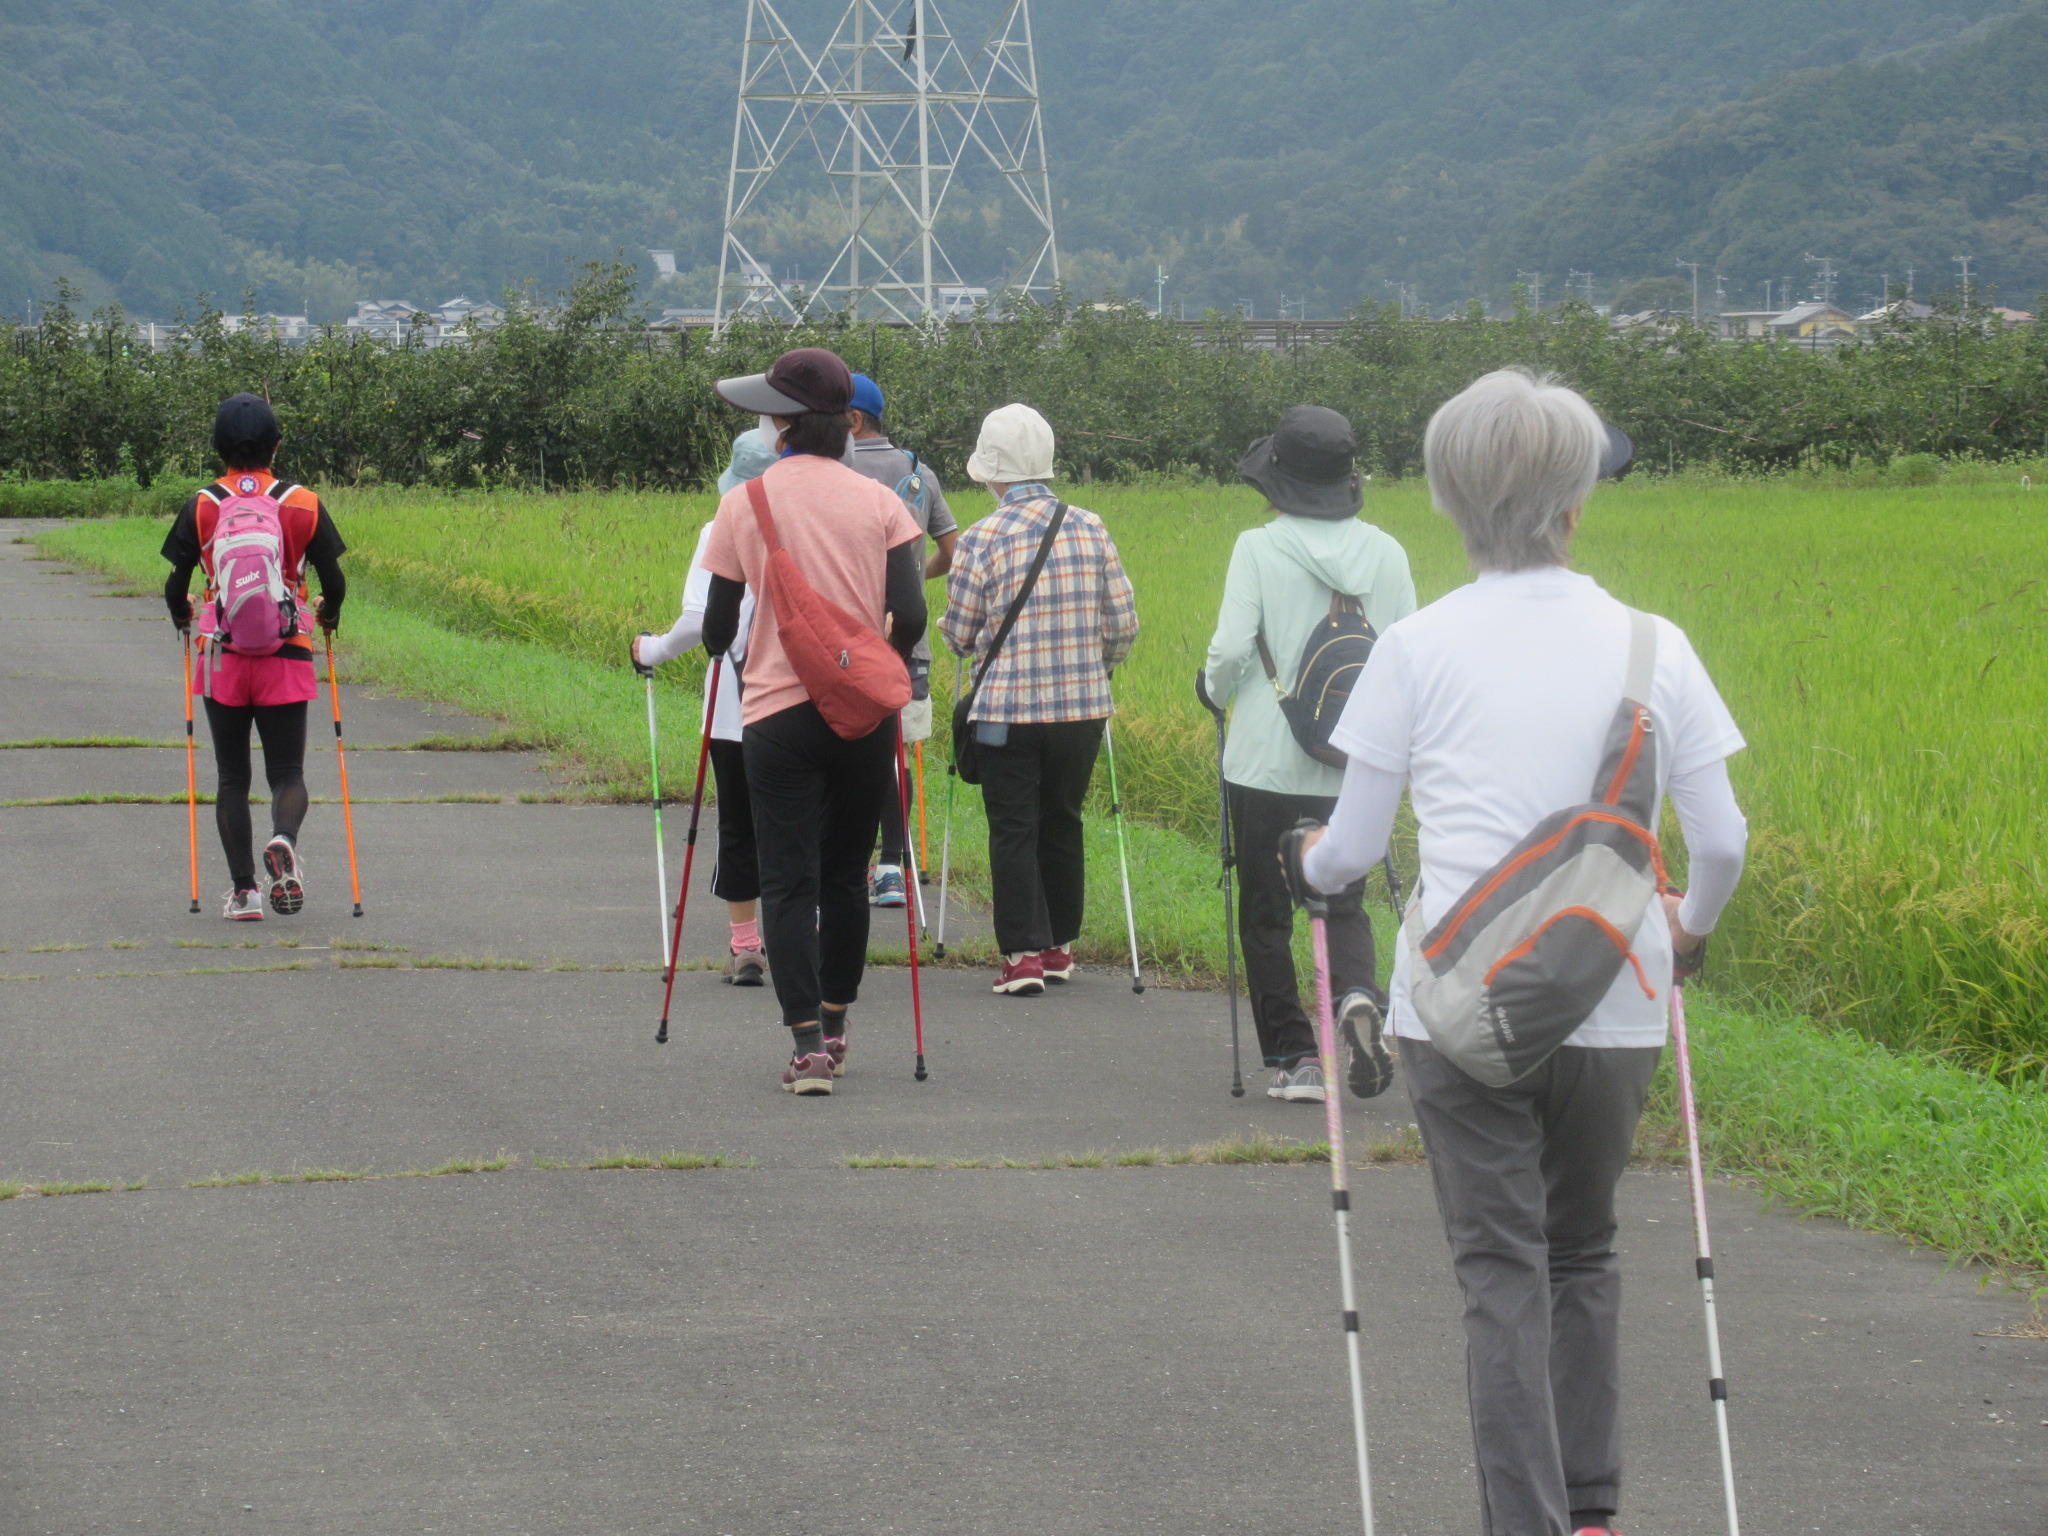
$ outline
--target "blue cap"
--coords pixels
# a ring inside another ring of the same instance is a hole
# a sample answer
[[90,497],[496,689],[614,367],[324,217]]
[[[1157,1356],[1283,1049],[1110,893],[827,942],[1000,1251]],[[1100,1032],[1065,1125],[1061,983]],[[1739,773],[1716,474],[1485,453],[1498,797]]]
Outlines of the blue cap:
[[864,373],[853,373],[852,378],[853,387],[850,408],[862,411],[875,420],[880,421],[885,409],[885,397],[879,385]]

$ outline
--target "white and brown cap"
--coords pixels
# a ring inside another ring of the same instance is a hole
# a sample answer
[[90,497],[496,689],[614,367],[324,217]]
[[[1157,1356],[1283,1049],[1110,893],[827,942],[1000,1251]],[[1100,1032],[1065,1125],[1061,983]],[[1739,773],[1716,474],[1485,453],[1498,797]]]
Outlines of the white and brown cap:
[[799,348],[782,354],[765,373],[718,381],[713,388],[719,397],[739,409],[765,416],[792,417],[809,413],[840,414],[851,408],[853,387],[851,371],[836,354],[821,348]]

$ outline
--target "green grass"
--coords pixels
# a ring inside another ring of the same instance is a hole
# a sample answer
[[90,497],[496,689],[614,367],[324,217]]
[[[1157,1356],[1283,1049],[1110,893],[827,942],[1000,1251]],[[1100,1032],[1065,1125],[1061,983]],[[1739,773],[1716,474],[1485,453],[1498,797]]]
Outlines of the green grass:
[[185,743],[181,740],[158,740],[135,737],[101,736],[88,736],[73,738],[35,738],[18,740],[0,741],[0,750],[27,749],[164,749],[181,748]]

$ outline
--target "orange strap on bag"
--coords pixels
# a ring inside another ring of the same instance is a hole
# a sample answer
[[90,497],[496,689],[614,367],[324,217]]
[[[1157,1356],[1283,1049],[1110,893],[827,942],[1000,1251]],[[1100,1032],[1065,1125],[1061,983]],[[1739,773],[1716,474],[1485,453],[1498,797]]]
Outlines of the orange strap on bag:
[[759,478],[748,482],[748,494],[768,555],[765,584],[782,646],[804,688],[829,727],[844,740],[860,739],[911,701],[911,686],[907,665],[885,638],[860,618],[823,596],[812,586],[780,542],[769,509],[766,489]]

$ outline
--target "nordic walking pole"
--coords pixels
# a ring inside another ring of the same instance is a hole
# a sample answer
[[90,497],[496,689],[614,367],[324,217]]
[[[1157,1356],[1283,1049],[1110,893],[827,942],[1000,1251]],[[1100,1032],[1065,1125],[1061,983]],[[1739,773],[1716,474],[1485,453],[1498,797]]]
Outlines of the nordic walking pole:
[[1349,1228],[1350,1206],[1341,1096],[1337,1090],[1335,1029],[1327,935],[1328,900],[1309,885],[1301,869],[1305,834],[1320,827],[1304,819],[1282,839],[1281,856],[1292,896],[1309,914],[1316,983],[1316,1036],[1325,1084],[1326,1134],[1329,1142],[1333,1205],[1338,1246],[1342,1317],[1347,1349],[1356,1456],[1365,1536],[1375,1536],[1365,1414],[1360,1343]]
[[[947,768],[947,788],[943,835],[938,919],[935,936],[935,958],[944,959],[946,954],[945,940],[953,803],[957,774],[954,762],[949,760]],[[956,684],[953,697],[957,698],[966,667],[966,657],[959,657],[956,666]]]
[[918,810],[918,848],[917,861],[920,871],[929,871],[928,820],[924,755],[924,743],[921,739],[916,745],[915,757],[916,767],[916,798]]
[[[922,1082],[928,1079],[922,1027],[919,949],[916,908],[906,905],[911,989],[913,1009],[915,1054],[914,1080]],[[907,832],[909,783],[900,712],[896,719],[896,752],[899,786],[899,801],[906,826],[905,843],[906,858],[911,859],[913,879],[915,874],[914,854]]]
[[192,701],[192,641],[189,629],[182,632],[184,659],[184,704],[188,791],[188,830],[190,877],[190,913],[197,914],[200,910],[197,822],[196,817],[196,770],[194,736],[194,715]]
[[1133,993],[1142,994],[1146,988],[1140,964],[1121,804],[1118,790],[1113,743],[1109,720],[1105,720],[1104,737],[1110,781],[1111,807],[1117,838],[1123,901],[1126,913],[1130,953]]
[[1404,906],[1400,884],[1390,850],[1383,859],[1383,868],[1389,891],[1390,900],[1396,919],[1401,918],[1404,914]]
[[1222,765],[1226,741],[1226,713],[1214,704],[1207,691],[1204,669],[1198,669],[1195,679],[1196,694],[1203,707],[1211,713],[1216,724],[1219,801],[1219,845],[1220,867],[1219,887],[1223,894],[1223,903],[1232,1051],[1232,1097],[1243,1097],[1245,1092],[1242,1078],[1241,1065],[1233,883],[1234,859],[1227,788]]
[[1683,975],[1674,975],[1670,1001],[1674,1059],[1687,1142],[1688,1171],[1696,1241],[1696,1271],[1700,1284],[1705,1317],[1709,1373],[1709,1393],[1715,1415],[1726,1508],[1728,1536],[1739,1536],[1739,1519],[1727,1413],[1727,1388],[1723,1374],[1713,1282],[1713,1266],[1708,1229],[1705,1185],[1683,998]]
[[[655,672],[653,667],[644,665],[636,659],[633,664],[645,680],[647,718],[650,742],[651,794],[654,818],[658,895],[657,924],[663,947],[663,966],[671,966],[668,920],[670,912],[666,885],[662,806],[659,775],[658,736],[655,699]],[[643,633],[639,638],[652,638]]]
[[698,835],[710,740],[724,656],[713,657],[708,684],[686,843],[685,859],[674,913],[673,930],[668,944],[664,1000],[655,1043],[667,1044],[670,1012],[682,928]]
[[346,768],[341,711],[336,681],[332,629],[325,632],[326,655],[341,794],[350,867],[354,917],[360,918],[363,914],[352,823],[352,813]]

